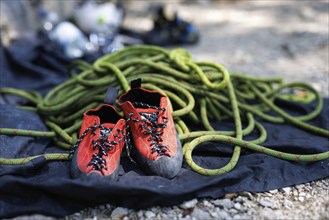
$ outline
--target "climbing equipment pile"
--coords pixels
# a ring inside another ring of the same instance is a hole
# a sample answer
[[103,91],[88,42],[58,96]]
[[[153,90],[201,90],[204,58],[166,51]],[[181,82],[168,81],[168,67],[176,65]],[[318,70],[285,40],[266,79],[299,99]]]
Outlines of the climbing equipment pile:
[[[284,84],[281,78],[257,78],[241,74],[231,74],[221,65],[208,62],[195,62],[185,49],[176,49],[169,51],[161,47],[149,46],[133,46],[101,57],[92,64],[81,61],[74,62],[69,68],[72,77],[52,90],[43,98],[36,91],[24,91],[11,88],[0,88],[0,94],[15,94],[28,100],[28,105],[19,108],[37,112],[43,119],[50,131],[39,131],[23,130],[8,128],[0,128],[0,134],[7,135],[38,136],[51,138],[57,146],[68,150],[68,153],[52,153],[22,158],[0,158],[0,165],[15,165],[23,164],[38,157],[44,157],[48,160],[65,160],[70,159],[69,152],[76,142],[81,123],[83,112],[89,109],[99,106],[103,101],[107,88],[113,86],[119,89],[119,95],[130,90],[129,82],[137,78],[141,78],[144,88],[155,90],[165,94],[169,97],[173,111],[176,129],[183,144],[183,153],[187,164],[195,171],[204,175],[215,175],[227,173],[235,167],[239,160],[242,147],[286,160],[307,162],[329,159],[329,151],[313,154],[304,155],[278,151],[261,146],[266,139],[267,133],[260,121],[268,121],[272,123],[288,123],[319,136],[329,137],[329,131],[307,123],[321,112],[323,101],[318,92],[306,83],[297,82]],[[234,146],[233,154],[229,162],[223,167],[216,169],[202,168],[193,161],[192,153],[199,144],[208,141],[225,142]],[[294,116],[275,105],[277,99],[282,99],[307,104],[315,100],[317,104],[313,111],[305,115]],[[210,122],[220,121],[233,120],[235,125],[235,130],[229,131],[216,130]],[[260,135],[257,139],[245,141],[246,137],[255,131]],[[198,127],[192,131],[192,127]]]

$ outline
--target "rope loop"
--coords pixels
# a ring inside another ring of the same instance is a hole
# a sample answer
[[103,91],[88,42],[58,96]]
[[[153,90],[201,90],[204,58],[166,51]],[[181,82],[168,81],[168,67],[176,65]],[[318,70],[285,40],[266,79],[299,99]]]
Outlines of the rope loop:
[[185,72],[189,72],[190,70],[189,63],[193,62],[192,61],[192,58],[188,51],[185,51],[187,50],[181,48],[177,48],[177,49],[172,50],[169,55],[170,58],[174,63],[176,65],[183,71]]

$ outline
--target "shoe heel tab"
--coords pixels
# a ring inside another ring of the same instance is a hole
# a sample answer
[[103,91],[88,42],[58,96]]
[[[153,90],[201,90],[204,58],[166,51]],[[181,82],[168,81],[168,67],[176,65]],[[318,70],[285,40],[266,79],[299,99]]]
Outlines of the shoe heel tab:
[[113,105],[114,104],[117,97],[118,91],[118,89],[114,87],[109,87],[107,90],[104,100],[104,103],[107,104]]
[[136,78],[138,79],[133,80],[130,82],[131,86],[131,89],[136,88],[140,88],[141,86],[141,78]]

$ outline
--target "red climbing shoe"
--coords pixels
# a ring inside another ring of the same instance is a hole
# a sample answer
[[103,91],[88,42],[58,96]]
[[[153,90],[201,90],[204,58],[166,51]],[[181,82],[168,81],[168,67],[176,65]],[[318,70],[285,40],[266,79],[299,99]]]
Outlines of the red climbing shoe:
[[156,91],[147,90],[140,87],[140,81],[137,83],[133,81],[131,90],[120,96],[119,103],[126,117],[127,131],[131,133],[136,153],[137,161],[143,170],[149,174],[153,174],[168,178],[173,178],[180,171],[182,164],[182,149],[181,144],[175,129],[171,110],[166,96]]
[[113,179],[117,178],[118,169],[120,161],[120,157],[125,141],[125,136],[126,124],[124,119],[120,116],[112,105],[104,104],[98,108],[89,110],[84,113],[82,125],[79,138],[75,146],[75,150],[71,165],[71,173],[74,178],[82,175],[96,175],[98,174]]

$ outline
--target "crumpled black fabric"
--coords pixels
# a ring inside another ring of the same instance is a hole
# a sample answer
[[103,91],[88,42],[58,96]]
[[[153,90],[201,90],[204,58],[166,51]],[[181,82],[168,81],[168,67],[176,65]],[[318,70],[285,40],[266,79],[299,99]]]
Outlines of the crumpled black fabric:
[[[43,158],[38,158],[24,165],[16,166],[0,165],[0,218],[5,218],[35,213],[59,217],[71,214],[84,208],[104,203],[138,209],[157,205],[164,206],[171,206],[193,198],[200,198],[205,197],[218,198],[228,193],[245,191],[254,192],[260,192],[315,180],[329,176],[329,160],[307,163],[286,161],[263,154],[243,149],[240,159],[236,167],[229,173],[217,176],[202,176],[189,169],[185,164],[178,176],[171,180],[156,176],[147,176],[126,158],[122,158],[118,181],[111,181],[101,177],[73,179],[70,176],[70,161],[47,161]],[[1,48],[1,87],[10,86],[22,89],[36,89],[44,94],[57,84],[67,79],[65,69],[68,62],[57,56],[55,52],[45,50],[46,44],[31,47]],[[308,154],[318,153],[329,150],[329,142],[328,138],[312,134],[288,124],[274,124],[262,122],[268,133],[268,139],[262,146],[293,153]],[[16,158],[54,152],[65,152],[52,144],[47,138],[38,138],[0,135],[0,157]],[[16,128],[46,131],[47,129],[42,120],[36,113],[19,109],[10,101],[3,99],[0,105],[0,127]],[[194,154],[195,161],[201,166],[211,168],[218,168],[224,165],[229,161],[232,151],[232,146],[222,143],[203,143]],[[329,129],[329,100],[324,98],[324,106],[321,114],[309,123]],[[300,113],[311,110],[312,106],[299,105],[288,102],[282,102],[281,106],[291,110],[298,109]],[[233,129],[235,124],[228,122],[213,125],[219,129]],[[254,133],[245,139],[256,138],[258,133]]]

